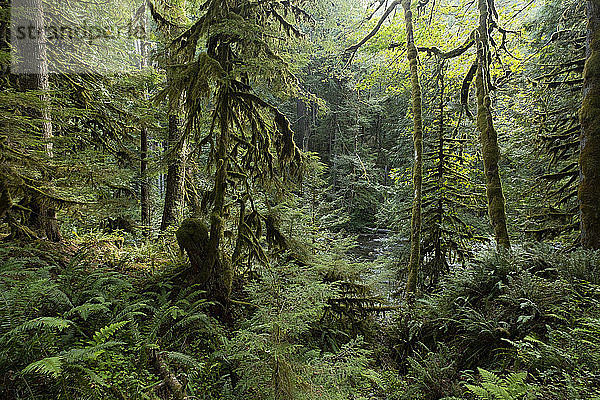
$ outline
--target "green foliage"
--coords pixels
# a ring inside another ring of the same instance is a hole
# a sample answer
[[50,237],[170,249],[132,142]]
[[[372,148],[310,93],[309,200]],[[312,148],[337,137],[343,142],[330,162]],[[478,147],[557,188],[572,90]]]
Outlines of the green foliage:
[[88,268],[90,258],[80,254],[65,266],[45,266],[44,261],[32,258],[14,258],[0,263],[0,286],[5,304],[10,306],[0,308],[4,322],[0,326],[0,370],[9,372],[1,378],[7,383],[2,389],[3,397],[27,397],[32,393],[43,398],[110,398],[114,396],[135,399],[145,397],[154,398],[159,375],[149,357],[151,349],[162,349],[168,363],[190,374],[186,382],[191,391],[202,384],[212,393],[220,378],[220,361],[210,358],[218,336],[215,324],[203,311],[209,303],[202,297],[204,293],[193,286],[176,291],[167,282],[157,287],[157,291],[147,289],[138,291],[134,287],[146,286],[143,282],[106,268]]
[[[408,382],[414,382],[406,392],[427,398],[443,383],[448,387],[437,391],[441,395],[459,395],[460,391],[449,389],[455,383],[465,379],[460,377],[474,369],[497,370],[513,369],[527,372],[529,377],[539,385],[539,392],[547,399],[586,398],[596,393],[596,384],[591,377],[598,367],[597,319],[600,311],[596,298],[597,282],[598,254],[583,250],[568,253],[558,247],[544,246],[529,246],[509,252],[483,251],[463,268],[458,268],[442,280],[438,292],[423,297],[415,305],[411,314],[398,319],[391,334],[396,337],[394,348],[399,361],[407,359]],[[492,397],[492,386],[486,385],[477,389],[482,396],[486,389]],[[488,382],[502,388],[512,382]],[[422,353],[423,343],[429,349]],[[583,280],[587,274],[591,281]]]
[[[490,226],[480,204],[482,169],[474,122],[468,118],[471,98],[467,76],[475,47],[453,60],[442,60],[439,54],[457,47],[477,23],[476,1],[419,1],[414,18],[422,86],[425,151],[421,293],[414,299],[394,298],[393,290],[402,291],[402,265],[406,264],[412,162],[410,98],[402,12],[391,16],[348,68],[340,69],[341,51],[375,25],[386,2],[326,1],[151,0],[153,66],[135,74],[51,76],[49,92],[23,91],[20,77],[9,74],[8,14],[2,2],[0,16],[0,397],[10,399],[170,399],[176,397],[210,399],[345,399],[394,400],[523,399],[572,400],[600,398],[600,253],[569,248],[577,234],[578,122],[574,115],[579,105],[583,54],[584,4],[577,0],[536,2],[497,0],[490,43],[490,99],[501,145],[500,164],[513,243],[559,236],[562,242],[519,246],[500,252],[481,243]],[[198,258],[204,277],[197,276],[175,244],[172,230],[141,240],[136,232],[141,182],[151,181],[151,210],[160,209],[164,192],[164,170],[179,149],[186,160],[185,215],[206,226]],[[56,209],[66,241],[59,245],[31,239],[45,235],[33,225],[36,202]],[[168,112],[184,119],[185,140],[166,144]],[[50,110],[54,132],[52,157],[45,151],[40,111]],[[149,134],[148,171],[140,176],[140,132]],[[213,282],[222,279],[228,295],[215,299]],[[547,156],[534,152],[540,141]],[[380,259],[366,252],[376,247]],[[51,108],[39,96],[49,96]]]
[[524,399],[531,400],[535,399],[537,390],[536,386],[526,383],[527,376],[527,372],[514,372],[510,373],[505,377],[501,378],[494,373],[481,368],[477,368],[482,378],[482,382],[479,386],[467,384],[464,386],[479,399],[484,400],[522,400]]
[[308,339],[319,326],[319,321],[322,317],[329,298],[334,297],[337,291],[335,285],[321,281],[317,268],[293,263],[281,264],[275,263],[261,273],[261,279],[247,287],[251,302],[256,308],[251,318],[245,322],[229,343],[228,351],[236,362],[240,380],[231,393],[231,398],[266,399],[345,399],[359,394],[377,384],[378,374],[367,367],[369,352],[364,349],[364,342],[360,339],[351,340],[330,353],[322,352]]

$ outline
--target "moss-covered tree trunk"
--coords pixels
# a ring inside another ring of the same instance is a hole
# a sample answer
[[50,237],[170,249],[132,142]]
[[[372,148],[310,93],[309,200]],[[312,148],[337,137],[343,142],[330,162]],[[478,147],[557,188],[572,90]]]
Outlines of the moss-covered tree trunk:
[[178,112],[176,106],[171,105],[170,107],[172,114],[168,116],[169,122],[168,144],[165,155],[168,166],[167,172],[165,197],[161,225],[161,230],[165,230],[170,226],[176,223],[181,213],[184,196],[186,149],[185,142],[182,137],[182,132],[180,128],[179,117],[174,113]]
[[486,181],[486,190],[488,205],[488,212],[497,245],[504,248],[510,248],[510,243],[507,228],[505,208],[505,202],[498,165],[500,154],[497,138],[497,133],[494,127],[491,108],[490,87],[490,76],[489,69],[490,63],[489,40],[490,14],[489,0],[478,0],[478,4],[480,16],[478,32],[477,49],[477,70],[475,80],[477,92],[477,124],[480,136]]
[[[148,130],[146,126],[142,126],[140,132],[140,202],[141,222],[144,236],[150,237],[151,233],[151,222],[150,199],[150,182],[147,171],[148,169]],[[148,67],[148,44],[144,35],[140,42],[140,65],[142,69]],[[143,32],[147,32],[147,27],[148,23],[146,15],[146,2],[141,6],[144,8],[142,20]],[[147,100],[149,100],[149,93],[145,84],[143,96]]]
[[228,100],[229,96],[229,92],[228,88],[223,88],[219,98],[219,104],[216,111],[218,114],[220,131],[217,139],[216,148],[216,171],[213,191],[214,199],[213,206],[210,217],[210,236],[208,246],[208,264],[212,269],[211,290],[216,300],[220,301],[223,306],[227,307],[231,288],[232,273],[230,262],[220,253],[220,246],[223,235],[225,214],[225,203],[227,191],[227,186],[229,163],[229,157],[228,150],[230,138],[229,137],[229,114],[231,111]]
[[[168,145],[165,151],[165,157],[168,167],[167,173],[165,198],[160,229],[165,231],[168,226],[174,225],[181,215],[184,198],[184,192],[186,164],[186,141],[180,126],[180,119],[181,99],[169,94],[168,103]],[[162,29],[168,41],[173,40],[183,33],[181,26],[185,21],[185,1],[169,0],[167,4],[166,15],[178,25],[167,25]],[[172,84],[176,70],[175,66],[190,60],[192,56],[189,51],[183,52],[172,43],[167,47],[166,54],[167,64],[166,68],[167,74],[167,85]]]
[[421,244],[421,218],[422,196],[422,172],[423,140],[422,117],[422,96],[418,73],[418,52],[414,42],[414,36],[412,19],[411,0],[403,0],[402,5],[404,9],[407,37],[407,54],[410,66],[413,124],[414,159],[413,176],[413,185],[414,195],[412,208],[411,229],[411,248],[406,287],[407,296],[416,292],[421,256],[420,248]]
[[582,127],[580,149],[580,182],[578,194],[581,214],[581,239],[583,247],[590,249],[600,249],[600,0],[587,0],[587,50],[584,77],[583,101],[580,113],[580,119]]
[[225,205],[226,201],[229,161],[228,149],[230,142],[230,120],[229,115],[231,108],[228,101],[229,95],[228,88],[222,88],[217,98],[218,99],[215,110],[216,120],[218,129],[215,146],[215,162],[216,166],[215,179],[213,190],[213,204],[210,216],[210,227],[206,228],[201,219],[193,218],[186,219],[176,233],[180,247],[187,252],[190,260],[192,274],[191,279],[202,286],[207,292],[207,297],[220,303],[222,307],[215,310],[217,314],[226,317],[231,288],[232,272],[231,260],[221,252],[221,243],[223,236],[225,217]]
[[445,163],[445,159],[444,146],[445,142],[444,113],[445,106],[444,99],[445,89],[443,65],[440,72],[440,94],[438,130],[439,139],[437,151],[438,153],[438,164],[437,168],[438,180],[437,184],[439,192],[437,202],[437,212],[436,226],[434,228],[433,240],[434,250],[434,259],[432,271],[431,284],[437,286],[440,274],[444,271],[446,262],[444,253],[442,250],[442,227],[444,219],[444,195],[445,197],[444,183],[446,178],[444,169]]
[[[28,0],[22,3],[29,13],[28,17],[32,27],[37,34],[35,40],[25,41],[22,45],[27,47],[22,52],[31,58],[25,61],[31,65],[31,72],[20,77],[22,89],[40,92],[41,105],[40,109],[27,110],[31,117],[41,120],[41,132],[45,154],[50,159],[54,157],[52,140],[53,136],[53,130],[50,111],[49,82],[49,77],[43,4],[42,0]],[[45,235],[48,240],[57,242],[63,240],[59,227],[54,206],[43,195],[33,194],[24,206],[30,210],[28,218],[24,221],[26,226],[38,234]],[[45,175],[41,184],[45,185],[44,191],[51,187],[51,176]]]

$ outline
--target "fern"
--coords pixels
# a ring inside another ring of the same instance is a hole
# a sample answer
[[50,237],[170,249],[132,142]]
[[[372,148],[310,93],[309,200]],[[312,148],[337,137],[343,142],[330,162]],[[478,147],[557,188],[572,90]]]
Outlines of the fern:
[[102,312],[109,313],[110,309],[107,307],[106,303],[86,303],[79,306],[74,307],[64,315],[67,317],[70,317],[75,315],[79,315],[84,321],[87,320],[90,315],[97,312]]
[[119,322],[113,323],[102,328],[94,333],[91,343],[95,345],[99,345],[104,343],[120,329],[130,321],[121,321]]
[[514,373],[510,373],[507,377],[503,378],[492,372],[482,368],[478,368],[482,381],[480,386],[465,384],[466,388],[479,399],[484,400],[511,400],[534,399],[537,392],[537,386],[525,383],[528,375],[526,372]]
[[54,328],[61,331],[74,324],[70,320],[54,317],[39,317],[21,324],[21,325],[13,330],[13,333],[17,333],[35,329],[39,330],[43,328]]
[[23,373],[36,373],[49,376],[56,378],[62,373],[63,358],[60,356],[56,356],[43,359],[32,363],[23,369]]
[[189,355],[179,352],[166,351],[162,353],[170,360],[179,363],[179,364],[194,368],[199,369],[203,367],[203,363],[200,362],[193,357]]

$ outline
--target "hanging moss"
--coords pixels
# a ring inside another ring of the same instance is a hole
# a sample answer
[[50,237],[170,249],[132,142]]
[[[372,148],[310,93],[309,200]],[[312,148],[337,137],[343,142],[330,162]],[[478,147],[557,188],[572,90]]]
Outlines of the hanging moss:
[[266,230],[266,239],[269,244],[273,246],[277,246],[281,249],[287,249],[288,245],[287,241],[285,237],[281,232],[279,226],[279,222],[277,216],[271,213],[266,216],[265,220]]

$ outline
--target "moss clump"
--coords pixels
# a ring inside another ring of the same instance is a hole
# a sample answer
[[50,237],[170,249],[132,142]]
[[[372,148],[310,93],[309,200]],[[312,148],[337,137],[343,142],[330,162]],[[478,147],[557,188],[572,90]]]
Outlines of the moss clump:
[[[211,244],[209,229],[202,219],[194,218],[189,218],[183,221],[176,233],[177,240],[181,250],[186,252],[190,261],[191,280],[195,283],[200,284],[207,292],[207,297],[217,301],[226,309],[228,304],[231,290],[233,272],[230,258],[221,254],[218,250],[212,250],[214,244]],[[213,216],[212,222],[215,223],[217,217]]]
[[210,277],[211,267],[208,262],[208,254],[209,232],[207,226],[201,219],[195,218],[190,218],[183,221],[176,233],[177,240],[181,250],[186,252],[189,258],[194,280],[202,285],[206,285]]

